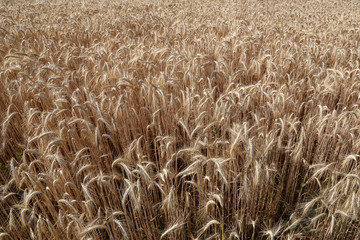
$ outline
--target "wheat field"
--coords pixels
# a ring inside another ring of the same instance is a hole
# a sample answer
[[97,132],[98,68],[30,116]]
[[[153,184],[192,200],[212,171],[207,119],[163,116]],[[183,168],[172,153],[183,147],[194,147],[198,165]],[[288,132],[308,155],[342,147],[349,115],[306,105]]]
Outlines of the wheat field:
[[257,0],[186,0],[84,1],[48,0],[26,1],[0,0],[0,239],[277,239],[360,239],[360,80],[360,1],[320,0],[315,1]]

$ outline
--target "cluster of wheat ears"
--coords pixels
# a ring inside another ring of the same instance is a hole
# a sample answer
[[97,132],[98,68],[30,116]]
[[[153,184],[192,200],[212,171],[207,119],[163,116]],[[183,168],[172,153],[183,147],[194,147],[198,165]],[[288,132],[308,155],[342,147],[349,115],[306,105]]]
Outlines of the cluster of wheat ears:
[[44,1],[22,1],[0,0],[0,239],[351,239],[360,239],[360,108],[360,32],[359,28],[360,2],[356,1],[212,0],[157,1],[153,0]]

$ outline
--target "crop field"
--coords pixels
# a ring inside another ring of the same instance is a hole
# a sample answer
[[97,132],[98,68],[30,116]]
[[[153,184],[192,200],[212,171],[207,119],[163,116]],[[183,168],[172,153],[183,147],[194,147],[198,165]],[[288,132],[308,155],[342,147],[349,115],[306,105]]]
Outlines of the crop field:
[[360,239],[360,2],[333,0],[296,1],[284,0],[128,0],[67,1],[63,0],[0,0],[0,239],[162,239],[270,239]]

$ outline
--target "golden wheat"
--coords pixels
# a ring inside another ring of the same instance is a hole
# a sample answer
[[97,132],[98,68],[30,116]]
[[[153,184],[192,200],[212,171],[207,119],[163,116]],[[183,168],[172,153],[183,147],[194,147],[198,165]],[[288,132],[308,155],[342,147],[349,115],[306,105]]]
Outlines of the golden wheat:
[[0,0],[0,239],[356,239],[360,237],[359,219],[360,199],[360,115],[359,26],[360,7],[358,1],[285,1],[281,0],[165,1],[150,0],[52,1],[40,0],[36,2]]

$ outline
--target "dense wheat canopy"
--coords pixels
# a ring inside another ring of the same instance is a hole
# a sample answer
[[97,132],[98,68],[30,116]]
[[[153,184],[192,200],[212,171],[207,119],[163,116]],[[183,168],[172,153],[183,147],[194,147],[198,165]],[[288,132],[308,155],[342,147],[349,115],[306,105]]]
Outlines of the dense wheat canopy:
[[360,239],[360,233],[360,82],[360,1],[212,0],[157,1],[153,0],[45,1],[24,1],[0,0],[0,239],[317,239]]

